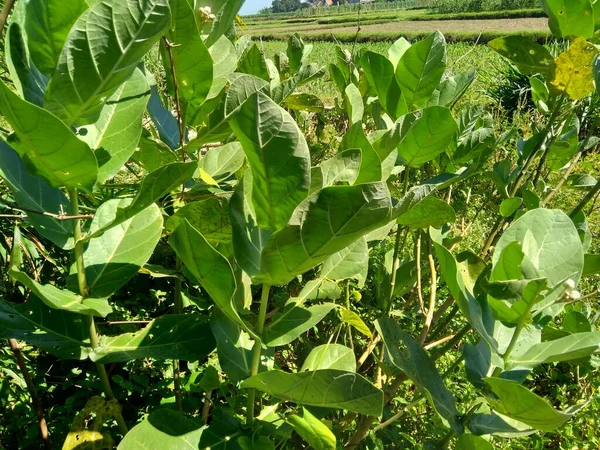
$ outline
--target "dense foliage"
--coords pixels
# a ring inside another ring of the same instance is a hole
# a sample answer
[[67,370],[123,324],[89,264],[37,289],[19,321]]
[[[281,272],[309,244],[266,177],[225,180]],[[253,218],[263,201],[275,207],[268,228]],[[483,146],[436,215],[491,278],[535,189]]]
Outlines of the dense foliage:
[[[539,119],[522,137],[515,128],[499,133],[491,116],[465,101],[477,71],[450,72],[444,35],[437,33],[412,44],[401,37],[382,53],[337,47],[336,62],[326,67],[311,61],[312,48],[296,35],[289,38],[286,50],[269,59],[256,43],[235,33],[234,21],[244,1],[138,0],[61,1],[32,0],[19,3],[6,34],[5,51],[9,77],[0,81],[2,207],[8,212],[1,221],[3,270],[0,305],[0,336],[10,344],[0,352],[3,373],[0,406],[14,418],[32,403],[41,427],[0,424],[0,442],[8,448],[207,448],[215,449],[336,448],[494,448],[509,439],[560,429],[588,404],[584,389],[558,403],[555,395],[534,387],[541,372],[558,364],[581,375],[593,368],[600,338],[585,302],[596,295],[589,281],[600,272],[600,261],[585,212],[600,190],[600,181],[574,170],[584,154],[597,146],[598,104],[595,79],[600,80],[597,48],[592,43],[599,13],[588,0],[579,0],[567,8],[551,0],[544,2],[553,34],[570,42],[552,51],[523,37],[498,38],[489,44],[530,84],[532,106]],[[339,93],[335,106],[328,108],[309,86],[327,75]],[[468,237],[482,210],[490,223],[478,241]],[[566,190],[577,197],[573,208],[562,208],[556,197]],[[477,205],[470,200],[476,187],[487,193]],[[422,414],[430,418],[425,428],[417,420]],[[24,355],[37,361],[34,374]]]

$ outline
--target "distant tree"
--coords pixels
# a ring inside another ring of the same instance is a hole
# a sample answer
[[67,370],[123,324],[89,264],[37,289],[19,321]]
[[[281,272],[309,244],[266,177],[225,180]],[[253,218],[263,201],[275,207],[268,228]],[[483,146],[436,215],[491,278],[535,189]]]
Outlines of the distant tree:
[[302,0],[273,0],[271,9],[273,13],[293,12],[298,10],[304,7]]
[[259,15],[268,15],[273,13],[271,12],[273,12],[271,7],[265,7],[261,9],[258,12]]

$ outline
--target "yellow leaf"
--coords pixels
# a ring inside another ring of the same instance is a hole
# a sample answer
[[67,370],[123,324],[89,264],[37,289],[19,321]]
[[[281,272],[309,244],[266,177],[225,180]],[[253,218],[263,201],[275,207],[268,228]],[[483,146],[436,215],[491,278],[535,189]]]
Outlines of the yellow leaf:
[[354,327],[358,331],[371,339],[373,335],[371,331],[361,318],[354,312],[348,309],[343,308],[340,313],[342,322],[346,323]]
[[199,170],[202,181],[209,185],[219,187],[219,186],[218,182],[213,179],[203,168],[200,168]]
[[555,76],[552,85],[558,90],[567,94],[573,100],[579,100],[585,97],[594,91],[593,61],[598,52],[596,47],[582,38],[578,38],[571,42],[569,50],[563,53],[556,58],[556,67]]

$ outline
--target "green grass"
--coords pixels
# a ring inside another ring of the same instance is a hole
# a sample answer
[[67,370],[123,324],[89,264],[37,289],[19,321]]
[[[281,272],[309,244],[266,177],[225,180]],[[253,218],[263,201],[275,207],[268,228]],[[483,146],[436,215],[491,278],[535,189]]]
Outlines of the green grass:
[[508,10],[500,11],[492,11],[474,12],[458,13],[436,14],[426,14],[416,15],[404,20],[415,21],[444,20],[480,20],[501,19],[524,18],[548,17],[542,9],[536,8],[534,9]]

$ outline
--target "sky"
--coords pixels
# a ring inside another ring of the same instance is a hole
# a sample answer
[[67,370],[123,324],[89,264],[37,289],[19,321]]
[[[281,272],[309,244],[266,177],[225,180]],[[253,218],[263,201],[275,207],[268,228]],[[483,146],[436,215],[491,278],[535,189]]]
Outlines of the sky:
[[242,8],[240,13],[241,15],[254,14],[258,12],[261,9],[265,7],[271,6],[272,0],[246,0]]

